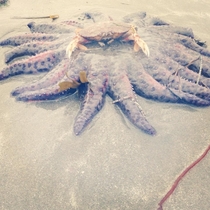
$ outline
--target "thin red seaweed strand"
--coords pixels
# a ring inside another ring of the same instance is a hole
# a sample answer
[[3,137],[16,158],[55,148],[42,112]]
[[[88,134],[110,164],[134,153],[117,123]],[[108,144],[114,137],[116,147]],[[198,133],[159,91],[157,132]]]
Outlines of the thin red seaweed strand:
[[187,167],[178,177],[175,181],[171,188],[161,200],[158,205],[159,205],[158,209],[156,210],[163,210],[163,207],[162,207],[165,202],[171,195],[176,188],[183,177],[197,164],[206,156],[210,149],[210,144],[200,157]]

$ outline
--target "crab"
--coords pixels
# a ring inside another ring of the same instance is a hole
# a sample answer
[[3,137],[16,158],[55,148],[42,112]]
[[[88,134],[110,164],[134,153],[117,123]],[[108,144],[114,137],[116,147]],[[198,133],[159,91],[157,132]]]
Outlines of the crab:
[[133,25],[128,24],[119,22],[110,21],[106,21],[106,22],[95,23],[83,29],[76,30],[76,35],[67,47],[66,52],[70,58],[72,54],[75,50],[77,48],[81,50],[87,50],[87,47],[83,45],[91,42],[94,41],[100,42],[98,43],[104,45],[104,42],[108,44],[117,39],[121,40],[123,42],[134,41],[134,51],[137,52],[141,49],[147,57],[148,55],[149,57],[149,49],[146,43],[141,39],[139,34],[137,32],[137,28]]

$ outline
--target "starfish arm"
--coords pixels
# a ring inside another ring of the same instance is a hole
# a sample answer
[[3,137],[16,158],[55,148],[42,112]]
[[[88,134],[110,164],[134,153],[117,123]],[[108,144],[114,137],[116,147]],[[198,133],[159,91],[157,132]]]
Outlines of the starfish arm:
[[[153,18],[154,22],[149,22],[152,24],[149,28],[149,29],[153,34],[157,34],[159,37],[160,33],[162,34],[166,34],[163,36],[166,36],[172,39],[179,38],[180,36],[185,37],[189,39],[189,38],[194,39],[194,34],[191,28],[185,28],[177,26],[173,26],[166,23],[165,25],[163,21],[161,25],[161,21],[163,20],[157,19],[156,18],[156,22]],[[171,38],[172,37],[174,38]]]
[[50,50],[56,49],[61,45],[60,43],[56,43],[40,41],[33,41],[35,42],[26,43],[16,47],[11,50],[5,54],[5,63],[9,63],[10,62],[16,58],[18,58],[22,56],[33,56],[40,53]]
[[[210,57],[210,50],[209,50],[206,48],[202,46],[200,46],[200,44],[198,40],[192,39],[187,39],[187,38],[183,36],[182,38],[182,36],[178,38],[179,43],[181,43],[181,44],[189,49],[201,54],[201,55],[205,56]],[[201,43],[204,45],[205,45],[205,43]]]
[[15,62],[1,70],[0,73],[0,80],[2,80],[14,75],[21,74],[32,74],[45,71],[48,71],[54,68],[62,59],[65,55],[65,51],[63,50],[57,50],[55,51],[49,51],[39,54],[35,56],[30,57],[29,59],[25,59],[20,61]]
[[[21,94],[28,91],[34,91],[49,87],[61,81],[65,76],[66,72],[67,72],[69,67],[69,63],[70,63],[68,58],[65,58],[51,71],[43,77],[40,79],[29,84],[24,84],[24,85],[19,87],[14,90],[13,90],[11,94],[14,96]],[[68,78],[65,79],[68,80]]]
[[46,34],[42,34],[38,33],[30,34],[31,33],[23,35],[11,37],[3,40],[1,41],[0,42],[0,46],[5,46],[7,45],[16,46],[27,43],[33,41],[52,41],[58,39],[59,37],[58,35]]
[[197,60],[194,60],[194,62],[191,62],[192,60],[187,63],[191,64],[187,66],[189,66],[188,68],[192,71],[197,72],[195,73],[199,73],[200,69],[201,71],[201,75],[202,75],[206,78],[210,78],[210,57],[199,56]]
[[[174,95],[178,97],[177,102],[191,103],[197,106],[204,106],[209,104],[210,100],[210,90],[207,88],[194,83],[180,77],[180,76],[173,74],[169,71],[166,69],[169,67],[165,67],[158,62],[153,62],[154,60],[152,61],[148,61],[147,64],[143,63],[143,65],[146,71],[149,74],[158,82],[163,85],[166,89],[171,91]],[[170,68],[174,66],[169,64]],[[177,62],[175,65],[176,69],[177,67]],[[150,69],[150,65],[154,66]],[[177,91],[176,92],[177,89],[180,93],[179,95]],[[179,67],[182,68],[184,67]],[[169,101],[172,102],[174,101]]]
[[198,106],[208,106],[210,105],[210,101],[200,98],[192,94],[191,94],[177,90],[178,89],[169,88],[170,91],[180,99],[180,101],[187,103],[188,103]]
[[210,57],[206,56],[201,57],[200,54],[178,43],[174,47],[168,46],[164,48],[159,48],[161,52],[162,53],[158,56],[155,57],[160,61],[164,61],[165,66],[167,62],[170,67],[171,65],[175,66],[175,64],[179,75],[184,78],[195,83],[197,82],[199,70],[201,66],[201,75],[199,80],[200,84],[204,83],[204,80],[206,86],[210,87],[210,78],[206,78],[210,76],[210,70],[208,65],[210,64]]
[[129,78],[133,86],[136,93],[141,96],[145,97],[149,99],[153,99],[166,102],[176,102],[178,101],[178,97],[176,96],[168,89],[163,85],[157,81],[150,75],[144,70],[143,66],[139,63],[138,64],[134,61],[135,62],[130,63],[130,67],[132,68],[128,68],[128,72]]
[[[177,77],[170,84],[170,73],[160,67],[159,71],[160,73],[160,77],[154,77],[163,83],[166,84],[167,79],[168,81],[169,88],[157,81],[144,70],[141,64],[137,65],[131,67],[133,71],[129,71],[129,77],[132,84],[136,93],[142,96],[150,99],[154,99],[159,101],[170,102],[179,102],[190,103],[199,106],[206,106],[210,105],[210,92],[207,88],[199,86]],[[164,82],[163,82],[164,74],[169,74],[164,78],[166,78]],[[194,95],[195,91],[198,91],[198,96]],[[181,84],[183,85],[181,90],[178,89]]]
[[143,113],[137,101],[136,100],[132,87],[125,71],[121,70],[122,71],[118,71],[117,70],[118,74],[112,74],[110,75],[111,81],[110,79],[109,85],[110,89],[109,90],[109,94],[116,104],[120,107],[122,111],[133,124],[145,132],[151,135],[155,135],[156,134],[156,130],[150,125]]
[[[191,28],[186,28],[178,26],[174,26],[168,25],[169,26],[165,27],[165,31],[167,30],[172,34],[174,34],[178,36],[179,38],[180,36],[181,35],[188,38],[189,40],[189,38],[194,39],[194,34]],[[161,28],[164,29],[164,27]]]
[[54,100],[60,98],[60,97],[73,94],[76,90],[77,89],[70,89],[72,88],[62,91],[60,91],[60,88],[58,84],[56,84],[49,87],[41,89],[34,91],[27,91],[20,94],[16,96],[16,100],[23,101],[33,101],[50,100]]
[[68,87],[63,89],[61,89],[61,84],[65,83],[72,83],[69,81],[72,81],[76,83],[78,83],[79,79],[79,74],[80,68],[77,68],[78,62],[76,62],[76,65],[71,66],[72,64],[70,60],[69,62],[69,58],[65,58],[62,62],[57,65],[56,68],[47,74],[40,80],[33,83],[29,85],[25,85],[15,89],[12,93],[14,97],[15,95],[17,100],[26,101],[47,100],[53,100],[64,96],[73,94],[77,89],[72,84]]
[[[154,72],[153,77],[159,82],[168,87],[166,88],[172,91],[172,92],[181,99],[181,98],[185,98],[184,102],[191,103],[195,105],[200,106],[208,105],[210,101],[210,90],[207,88],[191,82],[187,80],[175,75],[171,75],[171,73],[162,67],[160,65]],[[182,93],[178,94],[177,90]],[[179,97],[181,95],[184,97]]]
[[79,135],[89,123],[93,118],[102,108],[105,102],[105,98],[107,83],[107,78],[105,78],[101,75],[102,76],[98,76],[88,77],[88,80],[90,84],[88,87],[87,92],[85,95],[84,99],[81,104],[81,109],[75,121],[74,126],[74,133],[77,135]]
[[[155,128],[151,125],[150,124],[146,118],[143,112],[136,101],[135,101],[128,99],[129,100],[125,100],[118,102],[117,103],[117,104],[125,115],[136,127],[140,129],[146,133],[150,134],[151,135],[155,135],[156,133],[156,132]],[[112,95],[110,96],[113,98],[114,98]]]
[[74,27],[70,25],[64,23],[58,24],[36,24],[35,22],[31,22],[27,25],[32,33],[37,33],[54,34],[59,34],[70,33],[74,31]]

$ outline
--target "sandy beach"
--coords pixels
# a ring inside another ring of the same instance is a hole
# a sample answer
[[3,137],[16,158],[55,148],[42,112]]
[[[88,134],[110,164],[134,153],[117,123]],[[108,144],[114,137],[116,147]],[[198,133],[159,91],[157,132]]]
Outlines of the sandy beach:
[[[41,75],[21,75],[0,82],[0,90],[1,94],[0,109],[0,210],[7,210],[156,210],[159,202],[173,183],[176,177],[204,151],[210,143],[210,107],[200,108],[182,104],[163,103],[138,97],[138,101],[145,113],[148,119],[157,130],[157,136],[149,136],[133,126],[112,103],[111,99],[107,95],[105,106],[90,124],[82,135],[76,136],[73,132],[73,124],[79,110],[79,101],[76,94],[62,100],[32,103],[17,102],[10,94],[14,88],[41,77]],[[13,17],[37,17],[55,14],[59,15],[57,23],[66,20],[79,13],[91,11],[99,11],[115,19],[130,13],[140,11],[146,11],[149,15],[158,17],[171,24],[193,29],[196,36],[210,45],[210,5],[208,0],[187,0],[183,1],[161,0],[118,0],[114,1],[88,0],[58,0],[10,0],[7,5],[0,7],[0,39],[22,33],[30,32],[26,25],[32,20],[26,19],[18,19]],[[209,186],[210,180],[210,153],[204,160],[191,171],[182,181],[174,193],[164,205],[164,210],[210,210],[210,194]],[[11,48],[7,47],[0,47],[0,69],[5,68],[4,55]],[[50,23],[52,19],[37,19],[36,22]]]

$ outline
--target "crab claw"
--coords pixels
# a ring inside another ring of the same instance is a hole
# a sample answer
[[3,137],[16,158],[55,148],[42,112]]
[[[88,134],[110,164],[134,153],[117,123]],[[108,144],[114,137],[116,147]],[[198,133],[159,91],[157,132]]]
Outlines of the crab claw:
[[149,49],[146,43],[137,35],[136,35],[134,39],[134,51],[137,52],[140,50],[138,49],[142,49],[142,51],[143,51],[145,55],[149,57],[150,54]]
[[132,40],[134,40],[134,51],[137,52],[141,49],[143,50],[141,51],[143,51],[145,55],[149,57],[150,54],[149,49],[146,43],[141,39],[136,30],[135,26],[132,25],[130,30],[131,36],[132,37],[128,37]]
[[69,59],[76,48],[77,48],[78,44],[78,39],[76,38],[74,38],[69,44],[66,49],[66,54],[68,54]]
[[88,48],[83,45],[79,43],[79,38],[77,37],[75,37],[69,44],[66,49],[66,54],[68,54],[69,59],[76,48],[77,48],[84,51],[87,50],[87,49]]

